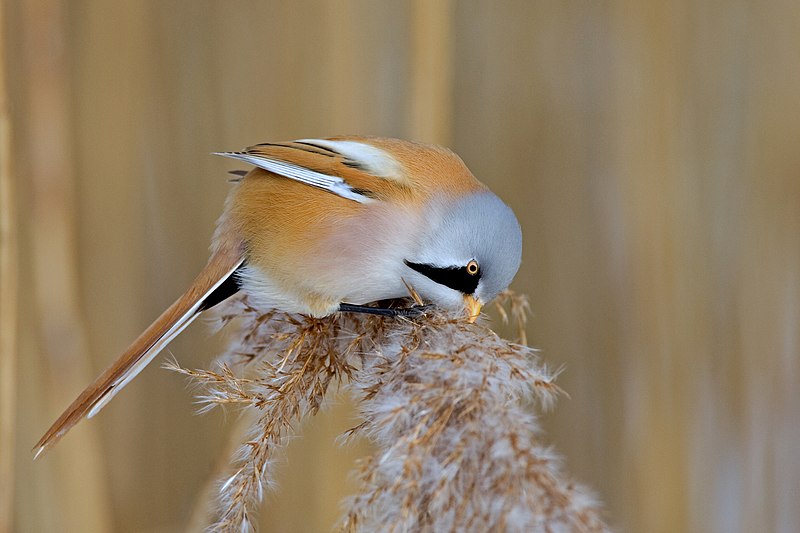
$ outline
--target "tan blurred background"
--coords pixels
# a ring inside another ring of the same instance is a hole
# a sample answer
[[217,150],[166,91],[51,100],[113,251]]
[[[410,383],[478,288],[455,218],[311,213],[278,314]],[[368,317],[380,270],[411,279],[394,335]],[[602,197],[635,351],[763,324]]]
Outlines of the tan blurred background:
[[[212,475],[236,413],[196,416],[184,378],[153,365],[93,421],[83,423],[44,459],[32,464],[29,449],[70,400],[182,291],[205,261],[208,241],[228,187],[225,170],[236,167],[208,153],[266,141],[350,133],[407,137],[447,144],[520,215],[525,239],[524,263],[513,287],[530,295],[534,314],[528,334],[550,365],[565,367],[559,382],[569,393],[545,419],[548,440],[564,455],[566,468],[605,501],[608,521],[626,531],[800,531],[800,26],[800,2],[600,0],[550,2],[440,1],[183,1],[30,0],[0,2],[4,59],[0,163],[3,234],[0,277],[0,531],[181,531],[197,527],[202,489]],[[339,514],[339,499],[353,489],[345,474],[366,446],[337,447],[333,440],[354,421],[343,399],[305,427],[280,471],[280,488],[260,513],[261,531],[328,531]],[[170,347],[184,365],[206,366],[222,345],[198,323]]]

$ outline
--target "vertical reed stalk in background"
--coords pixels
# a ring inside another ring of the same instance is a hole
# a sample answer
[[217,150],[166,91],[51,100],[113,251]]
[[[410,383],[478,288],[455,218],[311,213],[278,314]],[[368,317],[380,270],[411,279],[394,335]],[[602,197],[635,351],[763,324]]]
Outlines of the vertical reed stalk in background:
[[[67,18],[66,4],[58,0],[33,0],[22,4],[20,24],[24,94],[20,106],[28,122],[18,150],[27,161],[26,185],[31,203],[25,214],[31,240],[32,294],[34,298],[42,355],[46,358],[40,378],[44,392],[59,391],[45,398],[48,416],[55,416],[92,377],[78,299],[77,251],[74,162],[72,158],[68,40],[65,26]],[[54,510],[51,514],[37,513],[30,507],[21,510],[40,521],[32,527],[43,530],[107,531],[111,529],[109,498],[99,447],[97,426],[88,425],[46,462],[37,465],[43,475],[51,474],[47,500],[37,502]],[[48,523],[46,516],[57,517],[58,524]],[[58,380],[59,387],[50,386]],[[36,437],[24,435],[33,441]]]
[[411,44],[412,49],[411,66],[411,91],[409,136],[414,139],[446,145],[450,144],[452,121],[452,42],[451,38],[452,16],[452,8],[450,0],[414,0],[413,7]]
[[6,43],[4,10],[6,5],[0,1],[0,532],[12,531],[12,516],[14,485],[14,433],[16,406],[16,391],[17,285],[17,263],[15,213],[10,158],[11,154],[10,139],[11,130],[6,85]]

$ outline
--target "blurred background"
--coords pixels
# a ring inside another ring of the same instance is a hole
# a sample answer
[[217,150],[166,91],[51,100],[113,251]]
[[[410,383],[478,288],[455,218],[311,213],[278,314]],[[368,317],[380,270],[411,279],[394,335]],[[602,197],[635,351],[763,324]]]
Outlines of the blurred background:
[[[216,472],[237,414],[195,416],[192,394],[183,378],[153,365],[93,420],[81,424],[46,457],[32,464],[29,450],[58,414],[141,330],[180,294],[205,262],[210,237],[228,188],[226,171],[237,166],[208,154],[267,141],[354,133],[404,137],[446,144],[459,153],[477,176],[511,204],[523,224],[525,259],[513,288],[530,296],[533,312],[528,334],[548,365],[564,368],[558,383],[569,393],[543,420],[547,441],[564,455],[566,470],[594,489],[607,508],[607,521],[625,531],[797,531],[800,516],[800,114],[800,2],[597,0],[551,2],[444,0],[372,1],[192,1],[0,0],[3,55],[0,142],[2,248],[0,273],[0,531],[184,531],[202,527],[204,491]],[[367,444],[337,447],[335,437],[356,422],[341,396],[327,412],[305,424],[260,515],[261,531],[328,531],[340,514],[339,498],[353,490],[346,473]],[[184,366],[207,366],[223,345],[198,322],[170,347]]]

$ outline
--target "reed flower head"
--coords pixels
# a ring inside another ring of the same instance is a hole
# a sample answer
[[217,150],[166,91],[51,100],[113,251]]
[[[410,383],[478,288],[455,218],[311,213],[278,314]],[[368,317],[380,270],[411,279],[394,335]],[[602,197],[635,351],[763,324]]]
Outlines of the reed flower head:
[[[553,374],[540,364],[533,349],[503,340],[485,327],[434,312],[412,320],[345,314],[320,319],[274,312],[261,313],[243,296],[229,303],[219,316],[222,324],[235,321],[239,330],[230,349],[214,371],[173,368],[191,376],[203,388],[199,399],[203,409],[234,403],[255,414],[249,433],[219,491],[219,512],[213,530],[249,530],[253,512],[271,478],[270,466],[277,450],[284,445],[294,423],[318,411],[331,384],[341,383],[356,396],[362,422],[348,432],[348,437],[363,436],[374,442],[375,452],[360,462],[356,474],[361,490],[347,500],[341,531],[606,531],[596,504],[586,490],[565,478],[555,452],[541,443],[534,407],[549,407],[558,393]],[[520,324],[524,324],[525,299],[507,295],[502,299]]]

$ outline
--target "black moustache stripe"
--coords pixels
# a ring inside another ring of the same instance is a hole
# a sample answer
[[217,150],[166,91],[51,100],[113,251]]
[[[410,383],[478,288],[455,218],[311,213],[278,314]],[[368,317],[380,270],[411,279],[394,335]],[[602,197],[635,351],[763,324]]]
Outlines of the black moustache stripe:
[[466,266],[460,267],[437,267],[433,265],[420,263],[415,263],[404,260],[405,264],[412,269],[422,274],[435,282],[468,295],[474,293],[480,280],[480,270],[474,274],[469,273]]

